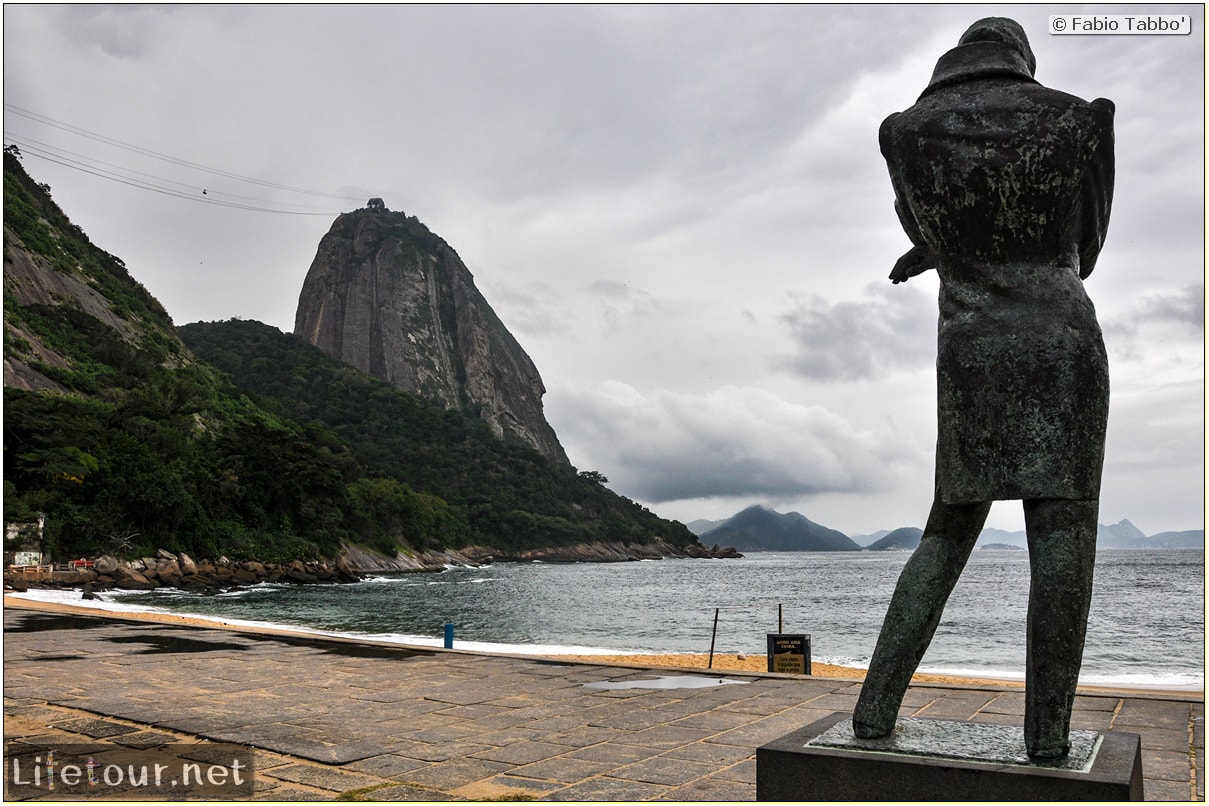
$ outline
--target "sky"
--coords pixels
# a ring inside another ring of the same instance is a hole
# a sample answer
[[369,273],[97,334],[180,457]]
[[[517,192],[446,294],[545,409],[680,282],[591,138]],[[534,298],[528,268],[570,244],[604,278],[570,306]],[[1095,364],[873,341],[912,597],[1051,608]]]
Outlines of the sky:
[[[22,148],[24,166],[98,246],[118,256],[180,324],[240,317],[292,331],[298,296],[319,242],[339,213],[363,207],[371,196],[417,217],[459,252],[488,301],[538,366],[546,386],[545,413],[576,468],[603,472],[610,488],[669,518],[719,520],[757,503],[854,535],[923,524],[931,503],[935,437],[936,273],[893,286],[886,275],[909,244],[898,224],[876,133],[881,119],[914,103],[939,57],[981,16],[1010,16],[1025,26],[1037,57],[1039,82],[1087,99],[1106,96],[1116,103],[1117,188],[1107,243],[1087,286],[1105,334],[1113,379],[1100,522],[1129,520],[1145,533],[1204,528],[1205,23],[1202,5],[617,5],[4,5],[4,142]],[[1191,36],[1050,35],[1049,14],[1189,14]],[[1022,530],[1019,502],[998,502],[987,526]]]

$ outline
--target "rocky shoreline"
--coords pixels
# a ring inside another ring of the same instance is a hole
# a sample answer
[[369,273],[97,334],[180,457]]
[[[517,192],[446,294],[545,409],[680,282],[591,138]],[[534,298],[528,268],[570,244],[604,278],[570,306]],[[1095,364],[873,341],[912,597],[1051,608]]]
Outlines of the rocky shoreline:
[[236,562],[227,558],[194,560],[184,553],[177,554],[161,549],[155,556],[132,560],[120,560],[108,555],[95,558],[91,566],[66,570],[41,570],[4,573],[5,590],[23,591],[31,587],[83,588],[86,600],[95,591],[114,589],[139,591],[166,588],[208,594],[269,582],[287,582],[295,584],[349,582],[360,580],[360,575],[341,559],[331,562],[306,562],[295,560],[288,564],[264,563],[256,561]]
[[508,552],[486,547],[474,546],[456,550],[439,550],[391,557],[359,546],[346,545],[334,559],[308,562],[297,559],[285,564],[250,561],[234,561],[227,558],[193,560],[188,554],[159,549],[155,556],[123,561],[106,554],[91,561],[91,566],[63,570],[41,569],[4,572],[4,590],[21,592],[30,588],[83,588],[84,599],[101,590],[146,590],[172,588],[195,593],[212,594],[264,583],[316,584],[357,582],[368,573],[440,572],[451,567],[474,567],[499,562],[619,562],[671,558],[738,558],[743,556],[732,548],[679,547],[664,543],[644,544],[588,543],[571,546]]

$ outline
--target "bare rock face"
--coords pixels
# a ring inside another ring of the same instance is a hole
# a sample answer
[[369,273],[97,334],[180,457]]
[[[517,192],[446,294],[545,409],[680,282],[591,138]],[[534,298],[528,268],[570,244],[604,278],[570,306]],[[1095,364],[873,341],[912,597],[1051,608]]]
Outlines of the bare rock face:
[[[4,239],[4,295],[19,306],[53,305],[71,305],[112,328],[131,344],[137,344],[138,337],[130,323],[115,312],[113,304],[89,284],[89,277],[82,272],[78,276],[55,271],[46,259],[23,247],[18,238],[6,229]],[[70,361],[58,352],[54,345],[46,343],[19,321],[15,321],[6,316],[4,324],[6,343],[22,344],[29,354],[22,356],[6,353],[3,360],[4,372],[4,386],[33,391],[40,390],[67,392],[65,388],[32,366],[38,362],[62,369],[70,367]]]
[[453,249],[413,217],[387,210],[377,198],[367,208],[340,215],[322,240],[306,277],[297,308],[294,333],[337,358],[410,393],[481,417],[499,438],[531,446],[555,461],[569,462],[553,430],[545,420],[541,400],[545,389],[536,367],[475,286],[472,275]]

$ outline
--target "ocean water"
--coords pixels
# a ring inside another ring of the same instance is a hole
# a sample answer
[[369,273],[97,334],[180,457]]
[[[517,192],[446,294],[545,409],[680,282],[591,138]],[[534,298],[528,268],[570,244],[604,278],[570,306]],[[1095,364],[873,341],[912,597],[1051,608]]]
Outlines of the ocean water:
[[[767,632],[808,633],[814,661],[863,667],[867,665],[889,598],[908,552],[837,552],[833,553],[753,553],[740,560],[666,560],[611,564],[501,563],[480,568],[451,568],[442,573],[377,576],[356,584],[323,586],[263,585],[233,593],[205,596],[163,591],[102,593],[104,608],[190,614],[235,623],[271,625],[440,647],[446,622],[454,625],[455,647],[536,654],[558,652],[704,652],[764,654]],[[1203,550],[1100,551],[1081,681],[1087,684],[1203,688],[1205,659],[1205,567]],[[1023,679],[1028,577],[1027,551],[978,549],[973,553],[920,670]],[[31,592],[31,597],[85,605],[78,592]]]

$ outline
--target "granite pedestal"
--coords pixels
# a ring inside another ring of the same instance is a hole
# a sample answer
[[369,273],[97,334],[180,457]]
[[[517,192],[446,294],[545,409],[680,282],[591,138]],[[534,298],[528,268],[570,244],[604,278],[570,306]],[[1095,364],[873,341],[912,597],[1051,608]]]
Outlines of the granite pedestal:
[[857,739],[851,731],[851,714],[836,713],[757,749],[757,799],[763,801],[1108,801],[1143,800],[1140,736],[1132,733],[1071,731],[1071,754],[1056,762],[1030,762],[1026,756],[1022,728],[1004,725],[902,718],[891,736],[874,740]]

